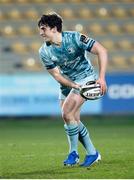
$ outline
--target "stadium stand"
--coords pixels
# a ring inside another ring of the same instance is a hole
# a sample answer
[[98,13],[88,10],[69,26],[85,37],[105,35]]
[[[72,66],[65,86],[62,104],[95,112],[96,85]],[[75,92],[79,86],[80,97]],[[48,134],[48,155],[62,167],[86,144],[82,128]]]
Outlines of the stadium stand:
[[112,15],[117,18],[125,18],[129,15],[128,14],[126,9],[121,7],[116,7],[118,8],[114,8],[112,11]]
[[70,8],[66,8],[62,9],[60,13],[61,15],[62,16],[66,19],[74,19],[75,17],[75,12]]
[[4,27],[3,28],[2,35],[8,37],[15,36],[17,32],[15,31],[17,30],[12,27],[14,26],[8,25]]
[[113,40],[109,39],[105,39],[101,42],[104,47],[107,47],[108,51],[111,51],[116,50],[117,46],[116,48],[116,45]]
[[108,33],[113,34],[115,35],[120,34],[122,33],[120,25],[116,23],[112,22],[113,23],[108,23],[106,28],[108,32]]
[[78,17],[82,19],[86,19],[93,18],[93,13],[89,8],[83,7],[85,8],[81,8],[78,12]]
[[132,22],[127,22],[129,23],[125,23],[123,27],[125,32],[129,34],[133,34],[134,30],[134,23]]
[[88,32],[92,32],[96,35],[103,35],[105,32],[105,28],[101,25],[103,24],[97,23],[91,23],[93,24],[89,24],[88,29],[87,33]]
[[122,50],[126,50],[126,48],[129,52],[129,50],[133,50],[133,45],[131,41],[127,39],[123,39],[123,40],[118,41],[118,43],[117,43],[119,48]]
[[9,18],[14,20],[18,20],[22,19],[23,15],[21,13],[18,9],[12,9],[10,12],[10,9],[8,13],[7,13]]
[[18,28],[18,33],[22,36],[30,36],[35,34],[35,32],[33,28],[27,25],[25,25]]
[[[31,4],[31,0],[0,0],[0,26],[2,27],[0,30],[0,45],[1,49],[0,66],[0,73],[5,73],[34,72],[41,72],[45,70],[41,66],[38,55],[38,49],[42,43],[42,40],[39,36],[37,25],[37,21],[42,14],[52,11],[56,11],[63,17],[64,21],[63,30],[76,30],[86,34],[94,38],[100,42],[108,49],[109,53],[109,62],[108,71],[133,71],[134,63],[133,49],[134,47],[134,25],[133,21],[134,17],[134,0],[119,0],[118,2],[114,0],[102,0],[101,2],[98,0],[66,0],[33,0]],[[92,62],[97,66],[96,60]]]

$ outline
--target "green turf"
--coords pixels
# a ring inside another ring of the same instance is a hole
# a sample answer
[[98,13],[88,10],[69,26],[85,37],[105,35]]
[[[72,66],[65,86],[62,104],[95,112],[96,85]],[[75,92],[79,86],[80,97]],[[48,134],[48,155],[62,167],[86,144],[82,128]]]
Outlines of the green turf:
[[[68,147],[66,138],[63,127],[63,123],[61,118],[53,120],[51,119],[45,121],[41,119],[27,120],[5,120],[0,121],[0,178],[16,178],[23,179],[25,178],[30,179],[34,178],[53,179],[74,179],[85,179],[106,178],[104,179],[112,178],[114,179],[119,178],[126,179],[130,179],[134,178],[134,117],[116,117],[93,117],[89,120],[84,120],[85,123],[90,131],[94,144],[101,153],[102,157],[102,161],[98,164],[94,165],[88,170],[86,168],[74,167],[63,167],[62,163],[68,152]],[[80,144],[79,146],[79,153],[82,161],[85,154],[84,150]]]

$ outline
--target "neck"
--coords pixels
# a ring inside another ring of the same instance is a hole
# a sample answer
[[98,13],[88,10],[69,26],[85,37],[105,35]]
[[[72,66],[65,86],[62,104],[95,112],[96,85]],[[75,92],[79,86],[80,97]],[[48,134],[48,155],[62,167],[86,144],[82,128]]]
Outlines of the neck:
[[60,46],[62,42],[62,33],[57,32],[53,37],[52,42],[52,43],[57,45]]

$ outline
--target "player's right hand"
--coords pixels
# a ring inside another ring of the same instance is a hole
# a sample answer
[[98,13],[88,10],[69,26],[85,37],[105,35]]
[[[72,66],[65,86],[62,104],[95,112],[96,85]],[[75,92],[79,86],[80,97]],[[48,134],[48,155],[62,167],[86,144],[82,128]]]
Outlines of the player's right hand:
[[76,89],[81,90],[81,85],[79,84],[74,84],[73,88]]

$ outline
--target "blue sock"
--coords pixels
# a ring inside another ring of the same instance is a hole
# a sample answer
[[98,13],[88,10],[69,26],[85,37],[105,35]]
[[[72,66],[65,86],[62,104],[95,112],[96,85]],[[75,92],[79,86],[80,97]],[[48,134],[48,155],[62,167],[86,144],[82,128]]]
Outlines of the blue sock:
[[79,139],[82,144],[86,150],[87,154],[90,155],[96,154],[96,150],[90,138],[89,133],[87,129],[81,121],[80,122],[78,126],[79,126]]
[[76,151],[78,154],[78,133],[79,129],[77,124],[65,124],[64,126],[68,139],[70,149],[69,152],[70,153],[74,151]]

